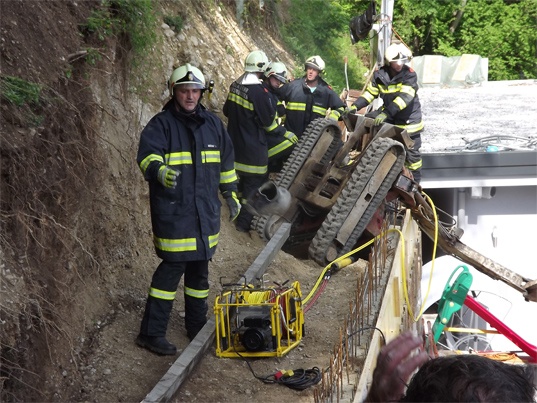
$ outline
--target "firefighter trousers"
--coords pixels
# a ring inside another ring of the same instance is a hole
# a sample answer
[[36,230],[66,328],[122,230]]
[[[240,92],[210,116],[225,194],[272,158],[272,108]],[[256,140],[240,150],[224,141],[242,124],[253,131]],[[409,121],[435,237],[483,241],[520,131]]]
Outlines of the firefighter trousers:
[[170,316],[177,289],[181,278],[184,273],[185,327],[189,338],[193,339],[206,323],[208,310],[207,299],[209,291],[208,272],[208,260],[175,262],[162,261],[154,272],[140,329],[141,334],[154,337],[165,337]]

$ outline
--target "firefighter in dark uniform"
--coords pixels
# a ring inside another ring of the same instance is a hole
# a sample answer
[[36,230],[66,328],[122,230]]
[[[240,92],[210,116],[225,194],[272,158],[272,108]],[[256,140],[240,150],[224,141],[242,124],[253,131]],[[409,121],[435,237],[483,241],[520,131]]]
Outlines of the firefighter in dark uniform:
[[[235,169],[239,177],[239,195],[242,204],[246,204],[248,197],[256,191],[266,180],[268,176],[268,148],[265,128],[270,126],[274,121],[276,110],[271,96],[261,79],[269,63],[266,53],[256,50],[249,53],[245,60],[244,73],[230,85],[229,92],[223,108],[223,113],[228,119],[227,128],[233,143],[235,152]],[[253,215],[244,207],[240,212],[235,224],[238,231],[249,232]]]
[[421,143],[421,133],[424,128],[422,118],[421,105],[417,94],[418,88],[417,75],[413,69],[406,65],[411,54],[409,49],[402,44],[396,43],[389,45],[385,52],[385,65],[375,72],[371,81],[364,92],[353,104],[350,109],[351,112],[358,110],[370,104],[375,98],[380,97],[383,101],[383,105],[377,110],[365,115],[375,118],[375,124],[379,125],[386,122],[407,130],[410,137],[414,142],[413,148],[407,149],[405,165],[411,172],[416,182],[420,183],[422,162],[420,151]]
[[149,183],[151,216],[154,246],[157,254],[162,260],[153,275],[139,334],[136,340],[137,344],[158,354],[169,355],[176,354],[176,347],[166,339],[167,326],[180,279],[184,274],[185,325],[188,337],[192,340],[207,322],[207,299],[209,291],[208,264],[216,249],[219,240],[221,203],[218,194],[220,190],[230,210],[230,219],[235,219],[241,209],[237,194],[237,178],[234,167],[233,145],[222,121],[202,106],[200,101],[205,90],[205,79],[201,71],[189,63],[174,70],[169,81],[169,89],[172,97],[160,113],[154,116],[141,133],[137,162],[145,178]]
[[329,110],[331,111],[328,117],[338,121],[341,114],[345,109],[345,105],[336,92],[322,79],[321,75],[324,71],[325,67],[325,63],[320,56],[312,56],[306,60],[305,65],[306,74],[302,78],[294,80],[283,86],[278,91],[279,99],[285,103],[286,108],[285,127],[300,138],[307,127],[314,120],[320,118],[325,118]]
[[276,115],[273,123],[266,129],[268,150],[268,158],[269,162],[268,169],[269,172],[279,172],[282,168],[285,161],[291,153],[298,142],[298,138],[293,132],[289,131],[280,123],[285,114],[285,107],[278,97],[277,90],[283,85],[288,82],[287,75],[287,67],[281,62],[271,62],[266,70],[264,74],[264,82],[273,98],[276,105]]

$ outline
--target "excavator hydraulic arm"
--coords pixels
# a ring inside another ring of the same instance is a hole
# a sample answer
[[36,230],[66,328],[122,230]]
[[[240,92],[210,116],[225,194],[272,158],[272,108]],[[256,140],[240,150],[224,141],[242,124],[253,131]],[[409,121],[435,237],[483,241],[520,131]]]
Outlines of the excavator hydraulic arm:
[[411,213],[413,218],[421,229],[431,240],[435,241],[435,232],[437,232],[437,244],[443,251],[455,257],[492,278],[503,282],[513,288],[521,292],[524,298],[528,301],[537,302],[537,280],[531,280],[520,275],[510,270],[496,262],[486,257],[464,244],[459,239],[462,234],[447,228],[439,223],[435,231],[435,222],[432,209],[417,189],[414,194],[415,201],[415,205],[411,207]]

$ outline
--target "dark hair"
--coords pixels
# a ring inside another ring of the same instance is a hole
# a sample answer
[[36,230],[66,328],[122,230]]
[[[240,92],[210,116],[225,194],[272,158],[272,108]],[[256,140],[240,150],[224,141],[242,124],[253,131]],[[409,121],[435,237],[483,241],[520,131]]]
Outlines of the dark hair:
[[508,364],[475,354],[464,354],[434,358],[423,365],[410,381],[405,396],[399,401],[408,402],[535,402],[535,368],[527,365]]

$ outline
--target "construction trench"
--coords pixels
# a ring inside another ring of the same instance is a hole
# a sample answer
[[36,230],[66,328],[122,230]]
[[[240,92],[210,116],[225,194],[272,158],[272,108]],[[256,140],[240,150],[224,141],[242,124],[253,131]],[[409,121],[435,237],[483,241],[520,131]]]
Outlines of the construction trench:
[[[374,239],[367,266],[358,279],[355,295],[349,301],[349,315],[339,326],[339,343],[334,346],[330,361],[323,365],[322,379],[314,388],[314,398],[315,402],[340,401],[360,402],[365,398],[372,375],[378,353],[386,341],[409,329],[422,332],[423,324],[412,321],[411,312],[417,312],[419,301],[419,287],[421,275],[421,232],[408,212],[404,217],[399,218],[399,224],[384,228],[383,235]],[[168,371],[145,397],[143,402],[164,402],[171,401],[177,391],[193,371],[209,349],[214,348],[216,329],[216,322],[213,316],[192,342],[185,349]],[[252,283],[261,278],[288,238],[291,224],[282,224],[278,230],[245,273],[241,281]],[[408,303],[412,305],[409,310]]]
[[[403,145],[408,145],[407,133],[387,124],[377,131],[369,118],[356,117],[346,125],[353,129],[343,144],[341,130],[330,119],[319,119],[309,126],[296,149],[287,161],[275,182],[278,192],[288,193],[285,207],[276,203],[258,204],[255,197],[250,200],[258,218],[252,225],[268,243],[242,277],[225,289],[215,301],[214,315],[145,398],[144,402],[169,401],[215,343],[217,357],[281,357],[299,344],[303,334],[304,315],[328,281],[330,274],[350,264],[360,250],[371,245],[367,266],[357,280],[355,293],[349,300],[349,314],[339,325],[339,342],[335,345],[330,359],[308,387],[314,387],[313,396],[316,402],[346,401],[361,402],[366,396],[380,348],[406,329],[422,336],[430,355],[438,355],[435,346],[454,313],[464,304],[516,344],[533,362],[537,362],[537,348],[521,339],[468,295],[463,271],[445,291],[438,303],[438,314],[432,323],[424,320],[425,300],[421,294],[422,264],[422,233],[434,241],[433,262],[436,247],[517,290],[529,301],[537,301],[537,282],[523,277],[487,258],[460,242],[461,232],[451,224],[440,223],[434,203],[403,169],[404,154]],[[309,242],[308,255],[324,269],[308,296],[302,297],[298,284],[268,288],[263,285],[263,275],[279,251],[297,248]]]

